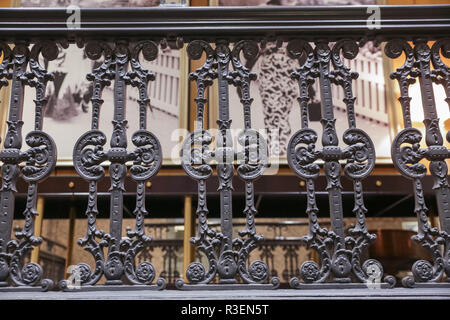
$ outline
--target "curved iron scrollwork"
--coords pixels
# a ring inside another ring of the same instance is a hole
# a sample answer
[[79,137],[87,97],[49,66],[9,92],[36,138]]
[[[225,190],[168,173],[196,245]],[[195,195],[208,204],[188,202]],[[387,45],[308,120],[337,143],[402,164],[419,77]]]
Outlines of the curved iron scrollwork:
[[[259,52],[259,45],[253,41],[242,41],[235,43],[231,51],[226,41],[217,41],[215,50],[206,41],[196,40],[189,43],[186,51],[191,59],[199,59],[205,52],[206,58],[205,64],[190,75],[190,79],[196,81],[197,87],[197,119],[195,129],[184,141],[181,152],[182,165],[188,175],[198,182],[198,234],[190,240],[208,259],[209,267],[207,271],[201,262],[192,262],[186,270],[187,285],[181,278],[176,281],[176,287],[183,290],[208,289],[225,289],[237,286],[244,288],[276,289],[280,282],[278,278],[272,278],[271,284],[264,284],[269,276],[268,266],[262,261],[256,260],[247,267],[250,254],[264,238],[256,233],[255,222],[254,187],[253,182],[263,174],[268,161],[266,142],[260,133],[252,129],[250,112],[253,99],[250,96],[250,82],[256,78],[241,62],[241,52],[246,59],[254,58]],[[235,159],[239,163],[237,169],[238,176],[245,182],[246,202],[244,212],[246,216],[246,227],[238,232],[240,237],[233,239],[232,228],[232,181]],[[219,118],[217,122],[219,128],[214,151],[208,147],[212,141],[212,135],[204,127],[205,90],[217,77],[219,86]],[[209,228],[207,221],[208,210],[206,200],[206,181],[212,174],[212,161],[216,161],[221,205],[221,227],[220,232]],[[230,127],[228,87],[229,83],[240,89],[244,118],[244,129],[238,134],[238,142],[242,148],[237,152],[233,147]],[[209,284],[219,275],[219,284]],[[246,283],[237,285],[237,275]],[[229,72],[230,62],[234,70]]]
[[[163,278],[159,278],[154,286],[150,284],[155,280],[156,272],[152,263],[143,260],[137,267],[134,259],[153,240],[145,234],[144,219],[147,213],[145,206],[145,182],[152,178],[160,169],[162,162],[162,149],[158,138],[147,129],[147,111],[149,104],[147,91],[148,83],[156,78],[154,74],[143,67],[139,60],[140,53],[148,61],[156,60],[158,53],[158,45],[152,41],[143,41],[133,44],[119,42],[114,45],[103,42],[88,42],[85,47],[86,55],[91,59],[96,60],[104,56],[103,63],[87,75],[87,79],[93,82],[92,111],[92,119],[91,130],[82,135],[75,144],[73,155],[75,168],[80,176],[89,181],[89,194],[86,214],[88,218],[87,232],[84,238],[79,239],[78,243],[94,256],[95,266],[94,272],[87,263],[80,263],[73,270],[73,276],[80,279],[82,289],[91,290],[104,274],[106,278],[106,285],[121,285],[124,278],[136,288],[163,290],[167,284]],[[105,173],[102,163],[110,160],[109,173],[111,181],[110,234],[98,229],[96,224],[97,208],[97,182],[104,177]],[[130,176],[136,183],[136,207],[134,211],[136,218],[134,230],[127,230],[127,237],[122,237],[123,203],[124,181],[127,174],[127,161],[132,161]],[[125,108],[127,84],[136,87],[139,93],[139,130],[133,133],[131,140],[135,147],[132,152],[127,151]],[[109,150],[103,150],[108,138],[98,129],[100,108],[103,103],[102,92],[106,86],[110,86],[114,80],[114,109],[113,130]],[[60,284],[60,289],[71,290],[71,283],[64,279]],[[129,286],[107,287],[123,289]],[[108,248],[107,255],[104,255],[104,248]],[[132,69],[127,72],[128,64]],[[97,286],[100,290],[105,286]]]
[[[298,80],[300,93],[299,97],[301,120],[301,129],[292,136],[288,145],[288,162],[293,171],[306,182],[307,200],[307,212],[309,219],[309,234],[302,239],[305,245],[318,253],[320,265],[313,261],[305,261],[299,270],[303,283],[297,278],[292,278],[290,282],[292,288],[343,287],[364,287],[374,284],[383,288],[395,286],[395,278],[388,276],[381,282],[383,271],[382,265],[374,259],[362,260],[361,253],[377,237],[367,231],[365,215],[367,211],[363,201],[362,180],[370,174],[375,164],[375,148],[369,136],[362,130],[356,127],[354,104],[356,97],[353,96],[352,81],[358,77],[357,73],[353,72],[344,64],[341,55],[346,59],[354,59],[359,51],[358,42],[348,39],[340,40],[330,49],[328,42],[323,40],[316,42],[314,50],[308,42],[298,39],[288,42],[288,54],[302,63],[298,70],[291,75]],[[330,214],[332,230],[321,228],[318,222],[318,210],[315,197],[315,181],[320,173],[320,168],[316,161],[320,159],[324,161],[324,171],[327,181],[327,190],[329,194]],[[316,149],[318,134],[308,126],[308,106],[309,96],[308,89],[314,82],[317,77],[320,83],[323,133],[321,138],[323,149]],[[343,173],[354,182],[354,212],[356,216],[356,225],[345,234],[344,227],[340,177],[342,168],[339,160],[346,160]],[[349,128],[343,133],[343,141],[349,146],[344,149],[339,148],[335,126],[331,90],[333,84],[343,87]],[[325,283],[332,277],[332,283]],[[330,62],[334,67],[330,71]],[[361,283],[355,283],[353,279]]]
[[[440,55],[450,59],[450,39],[442,39],[438,41],[430,48],[424,39],[416,39],[413,47],[403,39],[394,39],[387,43],[385,50],[386,55],[391,58],[397,58],[404,52],[406,58],[403,65],[390,75],[399,82],[401,93],[399,100],[402,106],[403,116],[405,129],[401,131],[393,141],[391,152],[394,165],[401,174],[413,181],[415,201],[415,211],[418,222],[418,233],[411,238],[431,253],[433,261],[417,260],[412,267],[413,277],[406,277],[401,281],[405,287],[450,286],[450,216],[448,172],[446,160],[450,158],[450,151],[444,145],[444,141],[440,130],[432,84],[434,83],[443,85],[447,97],[446,102],[450,104],[450,67],[444,64]],[[426,148],[421,148],[422,134],[420,130],[412,127],[410,108],[409,86],[415,82],[418,77],[420,85],[424,115]],[[433,228],[428,221],[427,210],[423,193],[422,178],[427,174],[427,167],[422,163],[424,159],[429,161],[429,170],[434,179],[434,186],[441,229]],[[440,282],[446,274],[447,282]],[[430,63],[433,63],[434,71],[430,67]]]
[[[23,265],[26,254],[42,243],[42,238],[35,236],[34,222],[37,215],[37,185],[50,175],[56,164],[57,152],[55,142],[47,133],[43,132],[43,111],[46,105],[45,93],[47,82],[53,80],[53,75],[43,68],[39,61],[40,54],[46,61],[56,60],[59,50],[55,41],[45,41],[34,44],[29,50],[28,43],[22,42],[16,44],[12,51],[6,43],[0,43],[0,49],[5,59],[0,66],[0,87],[7,85],[6,79],[12,80],[11,97],[8,120],[8,126],[3,149],[0,153],[0,161],[2,161],[2,174],[1,205],[3,212],[0,219],[0,285],[2,290],[29,290],[39,284],[43,287],[36,290],[49,291],[53,286],[53,282],[48,279],[42,279],[43,269],[39,264],[32,262]],[[16,239],[10,240],[13,220],[16,183],[20,173],[28,185],[28,189],[25,209],[23,213],[25,217],[25,223],[23,229],[15,234]],[[24,90],[26,86],[35,88],[34,130],[26,134],[25,141],[30,148],[22,152],[22,119]],[[8,277],[16,287],[8,287]],[[67,47],[67,43],[61,43],[62,47]],[[18,166],[22,163],[26,164],[22,167]]]

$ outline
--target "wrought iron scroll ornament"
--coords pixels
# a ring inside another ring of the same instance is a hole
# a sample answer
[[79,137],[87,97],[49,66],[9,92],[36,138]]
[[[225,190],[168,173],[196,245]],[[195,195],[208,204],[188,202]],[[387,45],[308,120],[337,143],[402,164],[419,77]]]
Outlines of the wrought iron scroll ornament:
[[[418,233],[411,238],[431,253],[433,261],[419,260],[414,263],[412,267],[413,277],[406,277],[401,281],[405,287],[450,286],[450,195],[446,159],[450,159],[450,151],[444,145],[444,140],[440,131],[432,83],[443,85],[447,97],[446,102],[450,105],[450,67],[444,64],[440,55],[450,59],[450,39],[443,39],[435,42],[430,49],[425,39],[416,39],[413,47],[406,41],[402,39],[394,39],[387,43],[385,50],[386,55],[391,58],[396,58],[405,53],[405,63],[391,74],[391,78],[398,81],[401,94],[399,101],[402,107],[404,125],[405,129],[401,131],[393,141],[391,153],[394,164],[403,176],[413,180],[415,203],[415,211],[418,222]],[[428,220],[422,184],[422,178],[426,175],[427,167],[420,162],[424,159],[428,160],[430,173],[434,178],[434,186],[440,223],[440,229],[431,227]],[[415,82],[418,77],[420,83],[426,135],[424,140],[428,148],[421,148],[422,134],[420,130],[412,127],[410,105],[409,86]],[[440,282],[446,274],[446,282]],[[433,63],[434,70],[431,70],[430,63]],[[449,135],[447,131],[447,141],[449,141]]]
[[[198,249],[206,255],[209,265],[208,271],[200,262],[192,262],[186,270],[187,285],[181,278],[176,281],[176,287],[183,290],[224,289],[237,286],[244,288],[274,289],[279,286],[279,278],[272,278],[271,284],[265,284],[269,274],[268,266],[262,261],[256,260],[247,268],[250,254],[264,238],[256,233],[254,217],[256,213],[254,202],[254,191],[253,182],[262,175],[267,163],[267,144],[262,136],[256,131],[251,129],[250,107],[253,100],[250,96],[250,82],[256,78],[241,62],[241,52],[247,59],[257,56],[259,49],[258,43],[251,41],[241,41],[234,44],[233,50],[230,50],[229,45],[226,41],[217,41],[215,50],[206,41],[196,40],[188,44],[187,51],[189,58],[196,60],[201,58],[203,51],[206,55],[206,60],[203,66],[190,74],[190,79],[196,81],[197,87],[197,118],[195,130],[184,140],[181,152],[182,165],[188,175],[198,182],[198,205],[197,209],[198,225],[197,236],[190,240]],[[246,228],[238,232],[240,237],[233,239],[232,208],[232,179],[234,172],[234,160],[238,161],[237,174],[245,181],[246,202],[244,213],[246,217]],[[219,118],[217,122],[219,129],[215,150],[208,149],[213,137],[204,127],[205,90],[217,77],[219,92]],[[212,163],[216,160],[221,206],[221,227],[220,232],[209,228],[207,221],[208,210],[206,200],[206,181],[212,174]],[[242,150],[234,151],[230,129],[228,85],[232,84],[241,90],[244,119],[244,129],[237,137]],[[216,277],[220,278],[218,284],[210,284]],[[241,278],[246,283],[238,285],[237,277]],[[229,72],[230,61],[234,70]]]
[[[56,146],[52,138],[43,131],[43,112],[47,102],[45,96],[47,82],[53,80],[53,75],[43,68],[39,61],[40,54],[46,61],[56,60],[59,50],[55,41],[44,41],[35,44],[29,49],[28,43],[22,42],[16,43],[14,49],[10,49],[6,43],[0,43],[0,50],[3,54],[4,59],[0,67],[0,88],[8,84],[7,79],[12,80],[11,98],[7,123],[8,127],[3,147],[0,153],[2,176],[1,201],[2,213],[0,217],[0,285],[2,290],[42,290],[47,291],[53,287],[53,281],[46,279],[42,279],[43,271],[39,264],[32,262],[23,265],[26,254],[42,243],[42,238],[35,236],[34,223],[35,219],[38,214],[36,207],[37,201],[37,185],[50,175],[56,164],[57,153]],[[25,223],[23,229],[15,234],[16,239],[11,239],[11,234],[14,215],[14,207],[16,183],[20,173],[28,185],[28,189],[25,209],[23,213],[25,217]],[[22,152],[22,120],[24,92],[26,86],[35,88],[34,130],[26,134],[25,141],[30,148]],[[16,287],[8,287],[8,277]],[[67,43],[61,43],[63,47],[67,48]],[[26,164],[22,167],[18,166],[22,163]],[[35,287],[40,284],[42,288]]]
[[[331,50],[327,41],[317,41],[314,50],[308,42],[301,40],[290,40],[287,49],[291,57],[303,62],[297,71],[291,76],[298,80],[300,93],[299,97],[301,120],[301,129],[292,136],[288,145],[288,162],[293,171],[306,182],[307,198],[307,212],[309,219],[309,234],[302,239],[307,247],[317,251],[320,262],[320,267],[315,261],[307,261],[302,264],[300,271],[302,282],[297,278],[292,278],[290,283],[292,288],[343,287],[365,287],[369,285],[378,285],[382,287],[394,287],[396,278],[387,275],[382,283],[383,270],[382,265],[374,259],[362,260],[361,253],[377,237],[367,231],[365,215],[367,211],[363,199],[362,180],[370,174],[375,164],[375,149],[370,137],[362,130],[357,128],[354,109],[355,98],[352,89],[352,81],[358,77],[357,73],[353,72],[344,64],[341,55],[346,59],[354,59],[360,50],[356,41],[346,39],[336,42]],[[322,118],[321,122],[323,127],[322,144],[323,148],[319,150],[315,145],[319,136],[314,130],[308,127],[308,87],[314,83],[316,78],[319,78],[321,96]],[[315,181],[321,172],[316,160],[323,160],[330,206],[330,214],[332,230],[321,228],[318,222],[318,210],[315,197]],[[335,127],[331,90],[332,83],[343,87],[349,128],[343,133],[343,141],[349,146],[342,150],[338,145],[338,138]],[[345,176],[354,182],[354,212],[356,216],[356,225],[345,234],[344,227],[340,177],[342,168],[339,160],[347,160],[344,169]],[[330,71],[330,62],[334,67]],[[324,283],[331,279],[331,283]]]
[[[136,266],[134,258],[150,243],[151,238],[145,234],[144,218],[147,213],[145,206],[145,182],[152,178],[161,168],[162,158],[160,142],[154,134],[147,130],[147,111],[149,104],[147,92],[148,82],[154,80],[154,74],[143,68],[139,60],[140,53],[148,62],[157,58],[159,45],[152,41],[143,41],[133,44],[118,42],[114,46],[105,42],[88,42],[85,47],[86,55],[94,61],[104,56],[103,63],[86,77],[93,83],[92,110],[92,119],[91,130],[82,135],[75,144],[73,155],[75,169],[81,177],[89,181],[89,194],[86,214],[89,220],[85,237],[78,240],[78,244],[94,256],[95,268],[93,272],[87,263],[80,263],[73,270],[73,276],[80,279],[82,289],[92,290],[103,274],[106,278],[105,286],[96,286],[99,289],[114,290],[114,288],[125,289],[130,286],[112,286],[122,284],[123,278],[135,288],[163,290],[167,284],[163,278],[159,278],[155,285],[151,285],[156,275],[155,267],[149,262],[145,261]],[[110,222],[110,234],[100,230],[96,226],[97,206],[97,182],[106,175],[102,163],[110,160],[109,173],[111,181]],[[130,176],[136,183],[136,207],[134,211],[136,218],[134,230],[129,230],[126,237],[122,237],[123,203],[124,181],[127,174],[127,161],[132,161]],[[136,87],[139,93],[139,129],[131,136],[135,149],[131,152],[127,151],[125,99],[127,84]],[[109,150],[103,150],[108,138],[99,129],[100,108],[103,104],[102,92],[105,87],[110,85],[114,80],[114,109],[113,130]],[[72,284],[65,280],[60,282],[60,289],[69,290]],[[107,256],[104,255],[104,248],[107,248]],[[132,71],[126,71],[129,64]]]

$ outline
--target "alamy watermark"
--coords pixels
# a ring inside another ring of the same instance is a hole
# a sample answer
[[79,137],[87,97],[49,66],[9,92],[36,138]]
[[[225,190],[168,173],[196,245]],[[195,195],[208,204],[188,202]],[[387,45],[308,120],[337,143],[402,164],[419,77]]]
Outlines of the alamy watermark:
[[71,5],[66,8],[66,13],[70,15],[69,16],[66,20],[66,25],[68,29],[80,29],[81,27],[81,8],[75,5]]
[[380,289],[381,287],[381,281],[382,275],[383,277],[382,271],[378,265],[378,264],[373,263],[369,265],[368,264],[366,271],[367,276],[368,274],[368,278],[366,281],[366,286],[370,289]]
[[66,280],[67,288],[67,289],[72,290],[80,289],[81,287],[81,270],[79,266],[77,265],[72,265],[68,266],[67,271],[70,275],[68,279]]
[[366,13],[371,15],[367,18],[367,27],[369,30],[380,29],[381,29],[381,11],[379,6],[369,6],[367,9]]

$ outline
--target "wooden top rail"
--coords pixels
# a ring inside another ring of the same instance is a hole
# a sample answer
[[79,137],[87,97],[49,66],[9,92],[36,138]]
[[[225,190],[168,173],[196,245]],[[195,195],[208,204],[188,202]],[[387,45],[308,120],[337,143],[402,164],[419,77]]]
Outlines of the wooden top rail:
[[[112,8],[108,9],[86,8],[80,9],[81,26],[76,29],[69,29],[66,22],[73,12],[68,13],[65,8],[10,8],[0,9],[0,39],[23,39],[64,37],[74,42],[77,38],[120,37],[124,36],[137,38],[151,36],[167,38],[183,37],[186,41],[197,38],[237,37],[241,40],[246,37],[254,39],[270,37],[297,36],[314,39],[322,37],[342,38],[349,37],[374,39],[381,36],[398,37],[436,37],[448,35],[450,28],[450,5],[419,5],[415,6],[347,6],[243,7],[197,7],[175,8],[160,7],[142,8]],[[374,7],[380,8],[380,29],[369,29],[368,20],[373,14]]]

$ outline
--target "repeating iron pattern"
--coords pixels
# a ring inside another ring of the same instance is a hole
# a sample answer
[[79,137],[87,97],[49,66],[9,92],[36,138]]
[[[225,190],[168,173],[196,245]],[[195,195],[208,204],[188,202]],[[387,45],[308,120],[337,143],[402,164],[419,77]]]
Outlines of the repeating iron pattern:
[[[49,61],[56,59],[59,50],[55,41],[44,41],[33,45],[30,50],[27,42],[17,42],[12,50],[5,42],[0,43],[0,50],[3,54],[3,61],[0,67],[0,87],[8,85],[8,80],[12,80],[11,98],[7,123],[8,127],[3,147],[0,154],[2,177],[2,187],[0,191],[0,203],[2,212],[0,218],[0,287],[8,287],[8,277],[16,287],[28,289],[41,284],[42,290],[47,291],[53,287],[53,282],[48,279],[42,279],[43,271],[39,264],[31,262],[24,265],[24,259],[27,254],[42,243],[42,238],[36,236],[34,223],[37,215],[37,184],[50,175],[56,163],[57,153],[56,146],[52,138],[43,131],[43,111],[46,105],[45,93],[47,82],[53,80],[53,75],[43,68],[39,61],[40,55]],[[12,228],[15,206],[16,183],[20,174],[28,184],[28,189],[24,213],[25,221],[23,229],[15,233],[16,239],[11,239]],[[24,98],[24,91],[26,86],[35,88],[34,130],[26,134],[25,141],[29,148],[22,152],[22,118]],[[63,47],[67,47],[67,43],[61,43]],[[3,288],[2,289],[13,290],[13,288]],[[20,167],[23,162],[25,166]]]
[[[197,209],[198,225],[198,234],[190,240],[207,257],[209,265],[208,271],[200,262],[191,263],[186,270],[187,285],[181,278],[176,281],[177,288],[186,290],[205,289],[225,289],[231,286],[257,287],[261,289],[273,289],[279,286],[279,278],[272,278],[271,284],[264,284],[270,274],[267,264],[260,260],[254,261],[247,269],[247,264],[250,254],[264,238],[256,233],[255,222],[254,187],[253,182],[262,175],[267,164],[267,144],[262,136],[255,130],[251,129],[251,105],[253,100],[250,96],[250,82],[257,77],[241,63],[241,52],[246,59],[254,58],[260,49],[256,42],[246,40],[235,43],[231,51],[227,41],[218,40],[214,50],[208,42],[201,40],[196,40],[189,43],[186,51],[191,59],[200,59],[204,52],[207,56],[202,67],[190,74],[190,79],[196,81],[197,87],[197,117],[194,131],[184,141],[181,152],[182,165],[188,175],[198,182],[198,205]],[[246,227],[239,231],[239,238],[233,239],[232,204],[232,181],[235,159],[238,163],[237,174],[245,183],[246,202],[244,212],[246,219]],[[219,128],[214,151],[208,147],[212,142],[212,135],[204,127],[205,90],[218,78],[219,116],[217,123]],[[209,228],[207,221],[208,210],[206,200],[206,180],[213,174],[212,164],[215,160],[219,183],[221,227],[220,232]],[[231,120],[229,114],[229,83],[235,86],[241,91],[244,120],[244,129],[238,134],[238,142],[241,146],[240,150],[235,150],[230,132]],[[217,275],[219,279],[219,285],[210,284]],[[236,284],[238,275],[246,284]],[[228,70],[231,62],[234,71]]]
[[[363,199],[362,180],[370,174],[375,164],[375,150],[372,140],[364,131],[356,127],[354,107],[355,98],[352,89],[352,80],[358,78],[357,74],[344,65],[341,55],[347,59],[354,59],[359,52],[358,42],[347,39],[337,41],[331,49],[327,40],[316,41],[314,49],[307,41],[297,39],[289,42],[287,48],[291,57],[299,59],[301,65],[297,72],[292,73],[293,78],[298,80],[300,93],[299,97],[301,120],[301,129],[292,136],[288,145],[288,161],[291,168],[298,176],[306,181],[307,199],[307,212],[309,219],[309,234],[302,239],[307,247],[317,251],[321,266],[313,261],[307,261],[302,264],[300,272],[303,283],[296,277],[292,278],[290,283],[292,288],[317,288],[316,284],[323,285],[331,278],[334,284],[325,284],[329,287],[362,286],[378,282],[381,287],[394,287],[396,278],[390,276],[384,277],[384,283],[380,283],[383,273],[382,265],[372,258],[362,262],[361,253],[377,237],[367,231],[365,215],[367,211]],[[320,175],[320,168],[316,161],[322,159],[327,183],[331,224],[331,230],[321,228],[318,222],[318,209],[316,204],[314,180]],[[309,98],[308,89],[314,82],[317,77],[319,79],[321,99],[321,106],[323,134],[321,140],[323,149],[316,148],[318,134],[308,126],[308,104]],[[348,128],[343,135],[343,141],[349,146],[341,150],[335,127],[331,90],[331,84],[342,86],[345,95],[344,102],[347,107]],[[344,172],[346,177],[352,180],[354,185],[354,207],[353,211],[356,216],[356,225],[345,234],[343,216],[341,176],[341,167],[340,160],[345,160]],[[355,285],[354,280],[365,284]],[[330,64],[334,65],[331,71]]]
[[[300,66],[291,76],[298,82],[301,129],[291,137],[288,146],[288,165],[305,183],[309,232],[301,240],[291,239],[283,245],[285,265],[282,275],[294,289],[394,287],[396,278],[383,275],[383,267],[378,260],[363,258],[363,253],[377,238],[368,232],[362,182],[373,170],[376,158],[374,145],[367,133],[357,127],[352,82],[359,76],[344,63],[356,57],[363,42],[367,40],[387,41],[384,52],[391,60],[405,55],[404,64],[391,74],[391,79],[398,81],[404,128],[393,140],[391,152],[394,165],[403,176],[412,180],[418,228],[413,240],[430,252],[431,261],[419,260],[412,265],[412,275],[401,280],[404,287],[450,287],[450,197],[448,171],[450,132],[442,133],[433,86],[442,86],[450,109],[450,68],[443,58],[450,59],[450,38],[442,38],[431,44],[427,41],[448,36],[450,6],[432,7],[382,7],[382,22],[378,31],[367,32],[367,13],[364,7],[330,9],[322,8],[281,8],[268,10],[259,8],[201,9],[188,7],[182,15],[179,10],[126,9],[127,15],[118,18],[116,10],[83,10],[84,24],[66,34],[67,14],[65,9],[44,9],[38,13],[25,9],[2,9],[4,18],[10,22],[0,26],[0,57],[0,88],[10,86],[11,94],[6,133],[0,153],[2,187],[0,191],[0,291],[47,291],[53,288],[53,281],[43,278],[43,269],[39,264],[27,261],[27,255],[43,243],[35,231],[38,185],[50,175],[56,164],[57,150],[54,140],[43,130],[47,83],[55,79],[44,65],[58,57],[60,47],[67,49],[70,42],[77,42],[91,60],[103,60],[87,76],[93,87],[91,128],[78,139],[72,152],[75,171],[89,183],[86,213],[87,227],[85,236],[78,241],[79,245],[92,255],[94,264],[80,263],[73,268],[71,279],[82,286],[74,287],[72,281],[62,280],[58,285],[60,290],[162,290],[167,286],[164,278],[158,278],[147,249],[156,243],[145,230],[144,218],[147,214],[145,183],[158,173],[162,163],[162,149],[158,138],[148,130],[147,111],[149,104],[147,87],[156,77],[140,63],[141,56],[148,61],[157,59],[159,45],[179,48],[188,41],[187,53],[190,59],[198,60],[206,56],[204,64],[189,76],[197,86],[195,128],[182,143],[181,166],[198,184],[197,235],[190,240],[206,258],[208,266],[198,262],[191,263],[186,270],[187,283],[179,278],[174,284],[180,290],[251,289],[277,289],[281,282],[273,272],[273,243],[257,233],[254,182],[262,176],[268,164],[267,143],[263,136],[252,127],[250,84],[256,77],[245,64],[259,56],[260,44],[276,38],[276,49],[301,31],[305,38],[290,40],[286,48],[291,58],[299,60]],[[233,178],[235,174],[245,182],[245,225],[235,238],[233,234]],[[128,172],[136,184],[135,227],[122,234],[124,183]],[[110,232],[98,229],[97,186],[107,173],[110,180]],[[127,149],[126,90],[129,85],[138,89],[139,129],[131,134],[132,150]],[[206,183],[213,173],[217,175],[220,198],[220,228],[209,226]],[[330,229],[319,224],[315,182],[321,173],[321,163],[328,186]],[[114,97],[112,127],[109,149],[105,147],[108,139],[99,126],[103,90],[113,84]],[[332,91],[333,84],[343,89],[348,127],[341,138],[347,147],[341,147],[335,124]],[[218,84],[218,136],[213,136],[206,126],[207,90],[215,80]],[[341,180],[342,172],[353,184],[355,226],[345,231]],[[236,86],[240,97],[244,127],[233,144],[229,100],[229,86]],[[433,227],[428,219],[423,180],[428,170],[433,178],[440,227]],[[413,126],[409,89],[417,80],[420,88],[426,135]],[[322,135],[309,127],[310,89],[318,81],[320,89]],[[23,229],[13,230],[15,199],[20,177],[27,187]],[[176,261],[176,246],[169,242],[162,255],[169,279],[179,276],[172,269],[172,261]],[[301,245],[318,255],[319,263],[307,260],[299,268],[296,250]],[[23,111],[33,112],[34,128],[22,139]],[[24,110],[24,91],[32,87],[35,94],[33,110]],[[249,261],[256,248],[261,260]],[[143,39],[149,36],[162,39],[160,43]],[[106,285],[97,285],[104,275]],[[321,148],[316,147],[320,135]],[[159,19],[163,11],[166,19]]]
[[[385,48],[386,55],[391,58],[396,58],[405,53],[405,63],[391,74],[391,78],[397,80],[399,85],[401,94],[399,101],[402,107],[403,119],[405,129],[398,134],[392,144],[392,159],[395,166],[402,175],[412,180],[413,184],[415,200],[415,211],[418,223],[418,233],[411,238],[430,252],[433,261],[419,260],[414,263],[412,267],[413,277],[405,277],[402,281],[404,287],[449,285],[450,277],[450,195],[446,160],[450,158],[450,151],[444,145],[444,139],[440,130],[433,88],[433,83],[443,85],[447,97],[446,102],[450,105],[450,68],[441,60],[441,54],[446,58],[450,58],[450,39],[442,39],[435,42],[431,48],[425,39],[416,39],[413,47],[406,41],[402,39],[395,39],[388,42]],[[412,127],[409,90],[410,85],[416,82],[417,77],[419,80],[424,116],[426,148],[421,148],[422,134],[420,130]],[[425,159],[429,161],[428,169],[434,178],[434,186],[440,223],[440,229],[431,227],[427,214],[427,208],[425,203],[422,179],[427,174],[427,167],[421,162]],[[445,276],[447,283],[439,283]],[[446,138],[448,142],[450,135],[448,131]],[[430,64],[434,67],[432,71]]]
[[[105,275],[107,285],[122,285],[124,278],[135,287],[163,290],[167,284],[163,278],[159,278],[155,285],[150,285],[155,278],[156,272],[152,263],[144,261],[135,266],[135,257],[150,243],[151,238],[145,234],[144,218],[147,213],[145,205],[145,183],[159,171],[162,161],[161,146],[157,137],[147,129],[147,110],[149,103],[147,92],[148,82],[154,80],[154,74],[143,68],[139,60],[140,53],[148,62],[157,58],[159,45],[152,41],[142,41],[137,43],[118,42],[114,44],[103,42],[88,42],[85,47],[85,54],[94,61],[104,56],[102,64],[87,75],[87,79],[93,83],[91,130],[82,135],[75,144],[73,155],[74,164],[78,174],[89,182],[89,195],[86,213],[88,220],[87,232],[84,238],[79,239],[78,244],[91,253],[95,261],[94,272],[87,263],[80,263],[73,270],[73,276],[79,278],[82,288],[91,288]],[[110,233],[98,229],[96,224],[97,208],[97,182],[106,175],[102,164],[109,160],[109,174],[111,182],[110,193]],[[123,204],[124,180],[127,174],[127,161],[131,161],[130,176],[136,183],[136,207],[134,211],[136,221],[134,230],[128,230],[127,237],[122,237]],[[139,112],[139,130],[133,133],[132,140],[135,147],[132,152],[127,152],[126,121],[126,85],[137,87],[139,94],[138,102]],[[103,132],[99,130],[99,121],[100,109],[103,103],[102,92],[105,86],[110,86],[114,80],[114,107],[113,130],[109,150],[104,149],[107,139]],[[70,289],[71,283],[63,279],[59,286],[64,290]],[[127,72],[128,64],[132,69]],[[128,286],[117,286],[122,289]],[[107,247],[107,255],[103,254]],[[98,289],[106,289],[101,285]]]

